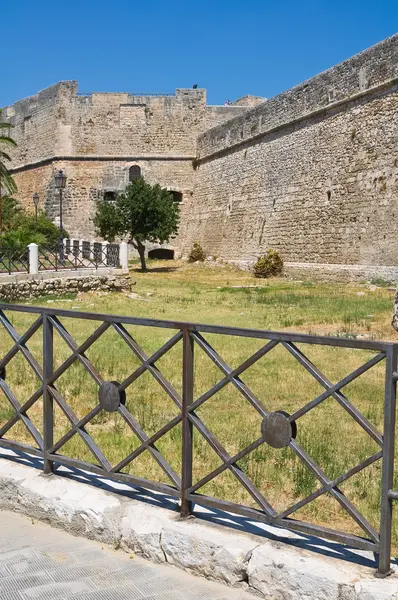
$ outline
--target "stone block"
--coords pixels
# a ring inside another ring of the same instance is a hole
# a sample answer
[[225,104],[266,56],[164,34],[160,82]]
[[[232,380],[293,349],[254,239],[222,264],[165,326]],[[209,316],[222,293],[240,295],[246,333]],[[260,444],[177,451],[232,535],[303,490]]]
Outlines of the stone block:
[[232,585],[245,581],[247,576],[247,568],[252,551],[259,542],[248,537],[222,530],[221,528],[206,526],[195,520],[186,522],[182,521],[176,522],[173,526],[164,529],[161,536],[161,543],[167,562],[195,574],[222,581]]
[[163,509],[158,508],[155,515],[152,507],[135,501],[134,504],[129,506],[125,514],[122,519],[121,528],[121,546],[155,562],[165,562],[166,558],[161,545],[161,534],[164,527],[170,526],[171,522],[170,512]]

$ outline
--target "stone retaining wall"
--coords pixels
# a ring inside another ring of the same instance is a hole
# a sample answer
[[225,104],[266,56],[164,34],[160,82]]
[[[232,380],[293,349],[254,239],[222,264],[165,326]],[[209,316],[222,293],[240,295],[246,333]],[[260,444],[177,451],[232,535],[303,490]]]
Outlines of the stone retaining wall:
[[359,283],[376,280],[394,283],[398,283],[398,267],[377,265],[376,266],[366,265],[323,264],[321,263],[298,263],[290,262],[284,264],[284,276],[293,279],[332,282],[344,282]]
[[0,282],[0,299],[10,302],[50,295],[61,296],[65,294],[92,291],[115,291],[130,290],[130,282],[125,278],[105,274],[101,275],[90,275],[80,276],[60,277],[45,279],[33,278],[7,282]]

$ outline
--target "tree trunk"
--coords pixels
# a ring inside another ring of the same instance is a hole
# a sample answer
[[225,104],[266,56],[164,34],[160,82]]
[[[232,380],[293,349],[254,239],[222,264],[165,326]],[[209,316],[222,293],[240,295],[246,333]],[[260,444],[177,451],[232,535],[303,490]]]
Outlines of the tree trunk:
[[147,271],[145,255],[145,245],[143,245],[139,240],[137,243],[137,248],[139,255],[140,258],[142,271]]

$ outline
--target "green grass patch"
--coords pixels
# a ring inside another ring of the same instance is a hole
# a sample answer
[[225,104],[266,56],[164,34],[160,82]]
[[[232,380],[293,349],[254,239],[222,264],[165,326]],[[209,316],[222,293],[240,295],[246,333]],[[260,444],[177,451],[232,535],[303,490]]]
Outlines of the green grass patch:
[[[211,266],[151,261],[148,273],[132,272],[137,300],[122,294],[101,294],[64,295],[51,307],[72,309],[72,299],[81,311],[108,313],[148,318],[198,322],[260,329],[297,331],[345,338],[398,339],[390,324],[393,295],[384,287],[372,292],[363,286],[328,284],[271,279],[263,286],[255,287],[251,275],[228,267],[219,270]],[[297,421],[297,440],[330,479],[334,479],[379,449],[377,445],[332,397]],[[243,381],[268,410],[284,410],[292,414],[324,390],[280,344],[240,376]],[[263,444],[239,461],[239,466],[277,510],[283,510],[314,491],[321,484],[289,448],[277,450]],[[261,436],[261,417],[230,382],[200,407],[196,413],[232,457]],[[147,371],[127,389],[126,405],[140,427],[149,437],[178,414],[178,409],[157,381]],[[141,364],[139,360],[111,327],[84,353],[105,381],[122,381]],[[139,440],[119,414],[101,412],[87,426],[87,431],[113,466],[140,445]],[[383,424],[384,367],[381,363],[344,388],[344,394],[381,432]],[[372,352],[300,344],[300,348],[333,384],[371,358]],[[76,361],[57,381],[57,387],[79,419],[98,403],[96,383],[80,362]],[[377,462],[341,485],[348,497],[376,528],[379,522],[380,466]],[[361,535],[360,530],[330,495],[323,495],[291,516]],[[261,340],[213,334],[204,336],[233,370],[263,345]],[[25,402],[40,383],[22,355],[18,353],[7,367],[7,382],[20,403]],[[202,487],[199,492],[255,507],[256,503],[231,472],[226,471]],[[197,345],[195,351],[195,399],[225,376]],[[195,429],[193,469],[195,482],[217,467],[221,462],[204,438]],[[149,357],[176,332],[171,329],[127,326],[128,330]],[[182,350],[180,342],[155,364],[177,391],[182,394]],[[178,425],[155,444],[177,473],[181,472],[182,427]],[[147,451],[125,467],[124,472],[167,483],[167,477]],[[60,318],[79,346],[94,330],[99,323],[80,319]],[[92,462],[97,461],[79,437],[75,436],[61,449],[66,455]],[[54,338],[54,368],[58,368],[72,353],[56,332]],[[55,404],[55,442],[70,429],[70,422]],[[16,329],[22,334],[36,317],[7,311]],[[40,330],[26,344],[40,365],[42,360],[42,336]],[[21,422],[8,431],[7,437],[29,443],[33,442]],[[27,412],[38,429],[42,431],[42,408],[40,400]],[[14,413],[3,394],[0,398],[0,426]],[[4,330],[0,330],[2,356],[12,347],[13,342]],[[47,300],[54,300],[53,295],[39,298],[35,303],[48,308]],[[394,523],[394,541],[398,546],[398,524]]]

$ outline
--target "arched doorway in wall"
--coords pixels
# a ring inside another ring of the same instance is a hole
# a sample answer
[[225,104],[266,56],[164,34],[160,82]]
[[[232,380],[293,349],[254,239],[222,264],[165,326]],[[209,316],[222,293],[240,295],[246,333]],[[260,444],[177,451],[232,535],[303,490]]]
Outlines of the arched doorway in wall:
[[129,168],[129,182],[132,182],[137,180],[141,178],[142,176],[141,172],[141,168],[137,165],[134,165]]

